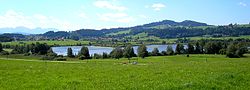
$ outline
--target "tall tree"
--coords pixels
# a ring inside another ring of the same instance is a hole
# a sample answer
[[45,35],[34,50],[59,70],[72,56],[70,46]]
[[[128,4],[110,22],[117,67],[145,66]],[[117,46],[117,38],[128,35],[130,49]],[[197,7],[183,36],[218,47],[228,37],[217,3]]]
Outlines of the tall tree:
[[49,56],[56,57],[58,55],[55,53],[54,52],[51,47],[47,52],[48,57]]
[[0,42],[0,52],[4,51],[3,50],[2,44]]
[[188,47],[187,50],[188,54],[193,54],[194,52],[194,46],[190,43],[188,43]]
[[72,48],[68,48],[67,51],[67,56],[71,58],[74,57],[73,53]]
[[185,51],[183,44],[178,43],[176,47],[175,53],[178,54],[183,54]]
[[148,54],[147,47],[143,44],[139,46],[137,50],[138,54],[139,57],[144,58],[148,56]]
[[173,49],[171,45],[168,45],[166,51],[168,56],[169,55],[174,55],[174,53]]
[[152,56],[158,56],[159,55],[159,51],[158,48],[154,48],[152,52]]
[[104,52],[103,51],[102,58],[104,59],[108,58],[108,54]]
[[220,50],[221,48],[222,50],[222,46],[220,42],[209,42],[205,44],[205,50],[207,54],[218,54]]
[[123,57],[123,49],[122,51],[121,47],[116,47],[116,48],[112,50],[110,54],[112,58],[119,59]]
[[237,51],[237,48],[235,44],[230,44],[227,49],[226,54],[227,57],[232,58],[238,57],[235,52]]
[[198,43],[200,42],[196,42],[195,47],[195,53],[198,54],[202,54],[202,46]]
[[128,45],[124,48],[124,52],[123,55],[126,59],[127,57],[129,61],[130,59],[131,58],[133,57],[136,56],[134,52],[134,50],[132,46],[133,45]]
[[89,49],[87,47],[83,46],[78,54],[80,57],[80,59],[90,59]]

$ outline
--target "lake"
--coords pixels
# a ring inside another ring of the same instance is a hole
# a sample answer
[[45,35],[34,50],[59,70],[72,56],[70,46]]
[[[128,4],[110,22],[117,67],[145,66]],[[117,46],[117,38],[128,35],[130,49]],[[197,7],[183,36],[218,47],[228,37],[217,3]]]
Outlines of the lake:
[[[68,48],[72,48],[74,54],[77,55],[80,50],[82,46],[64,46],[60,47],[52,47],[52,50],[59,55],[63,55],[66,56],[67,54],[67,50]],[[89,50],[90,55],[92,55],[96,53],[99,54],[103,54],[103,52],[110,54],[109,53],[115,48],[110,47],[106,47],[94,46],[86,46]],[[152,51],[154,48],[158,48],[159,52],[166,51],[166,49],[168,45],[147,45],[147,51],[152,52]],[[133,46],[134,50],[134,51],[137,55],[137,52],[138,46]],[[176,44],[173,44],[172,47],[174,51],[176,47]],[[187,48],[186,44],[185,46],[184,44],[184,48]]]

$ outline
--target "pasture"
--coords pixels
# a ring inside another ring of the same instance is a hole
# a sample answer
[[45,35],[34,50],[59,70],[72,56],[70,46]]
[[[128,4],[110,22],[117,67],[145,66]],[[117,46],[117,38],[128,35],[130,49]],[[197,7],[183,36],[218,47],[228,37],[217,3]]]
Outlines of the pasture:
[[196,89],[200,90],[209,89],[241,89],[250,90],[250,55],[246,55],[249,57],[241,58],[225,58],[225,56],[217,55],[192,55],[188,58],[183,55],[177,56],[171,56],[149,57],[145,59],[141,59],[133,58],[132,61],[136,61],[139,63],[135,65],[131,64],[127,64],[128,60],[124,58],[119,60],[109,59],[99,60],[95,60],[75,61],[75,60],[60,62],[54,61],[46,61],[36,60],[35,58],[25,59],[26,58],[20,59],[0,57],[0,89],[19,89],[44,89],[49,90],[60,89],[83,89],[87,90],[91,89],[102,90],[118,90],[131,89],[148,90],[185,89]]

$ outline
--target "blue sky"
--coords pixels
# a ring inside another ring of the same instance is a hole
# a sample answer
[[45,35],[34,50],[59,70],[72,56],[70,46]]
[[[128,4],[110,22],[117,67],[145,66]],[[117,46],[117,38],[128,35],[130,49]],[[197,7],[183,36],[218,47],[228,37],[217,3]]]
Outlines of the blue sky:
[[45,28],[55,28],[61,30],[74,30],[82,28],[93,29],[111,28],[118,27],[126,27],[139,25],[157,21],[166,20],[172,20],[176,21],[191,20],[203,22],[214,25],[223,25],[231,23],[239,23],[241,24],[250,22],[250,0],[59,0],[0,0],[0,28],[9,27],[17,27],[21,26],[29,28],[34,28],[38,27]]

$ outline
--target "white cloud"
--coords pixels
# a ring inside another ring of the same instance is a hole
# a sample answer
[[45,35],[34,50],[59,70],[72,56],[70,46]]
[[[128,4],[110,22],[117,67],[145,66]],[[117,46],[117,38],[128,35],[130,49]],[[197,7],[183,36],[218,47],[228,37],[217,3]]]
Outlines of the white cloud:
[[103,14],[98,14],[98,15],[100,19],[100,20],[110,22],[116,22],[125,23],[129,23],[135,21],[135,19],[134,18],[129,16],[125,13],[107,13]]
[[239,2],[238,5],[245,7],[247,6],[247,4],[243,2]]
[[12,10],[10,10],[6,12],[5,15],[1,15],[0,18],[0,27],[12,27],[23,26],[27,26],[29,28],[33,28],[35,27],[33,23],[31,21],[30,23],[31,17],[24,16],[23,13],[19,12],[16,12]]
[[166,7],[164,4],[160,3],[156,3],[151,6],[155,11],[160,11],[161,9]]
[[55,28],[61,30],[70,30],[75,29],[81,27],[78,25],[72,24],[66,21],[57,19],[57,18],[51,16],[47,16],[39,14],[36,14],[29,16],[24,15],[22,12],[17,12],[13,10],[8,10],[4,15],[0,15],[0,28],[4,28],[8,27],[13,28],[21,26],[26,27],[32,29],[39,27],[44,28]]
[[94,1],[94,6],[101,8],[105,8],[113,10],[122,11],[128,10],[127,9],[127,8],[122,6],[118,6],[108,1],[96,1],[95,3]]

